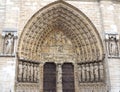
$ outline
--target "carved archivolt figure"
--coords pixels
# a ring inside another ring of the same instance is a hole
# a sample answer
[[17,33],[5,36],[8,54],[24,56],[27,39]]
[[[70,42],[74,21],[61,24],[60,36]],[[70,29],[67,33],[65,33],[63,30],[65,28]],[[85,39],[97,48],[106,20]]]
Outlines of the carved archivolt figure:
[[6,36],[5,43],[5,51],[4,49],[5,53],[6,54],[12,54],[13,52],[13,35],[9,34]]

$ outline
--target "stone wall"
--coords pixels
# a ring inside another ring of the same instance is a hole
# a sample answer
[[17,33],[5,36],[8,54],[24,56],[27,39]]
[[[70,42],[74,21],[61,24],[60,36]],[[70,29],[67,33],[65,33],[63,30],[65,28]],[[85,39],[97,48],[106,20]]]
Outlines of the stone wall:
[[110,75],[109,79],[110,77],[110,83],[111,91],[109,92],[120,92],[120,76],[119,78],[120,74],[120,64],[119,59],[116,59],[112,58],[107,60],[110,62],[108,64]]
[[[0,0],[0,43],[2,43],[2,39],[1,41],[2,37],[2,34],[1,36],[3,28],[5,19],[5,0]],[[0,53],[2,50],[1,45],[0,47]]]
[[119,17],[120,13],[120,2],[115,2],[115,0],[113,5],[114,7],[114,12],[113,10],[114,14],[114,18],[115,24],[117,27],[118,32],[120,35],[120,15]]
[[15,82],[15,72],[16,68],[15,70],[16,61],[14,57],[0,57],[0,92],[14,92],[14,88],[15,84],[14,86]]

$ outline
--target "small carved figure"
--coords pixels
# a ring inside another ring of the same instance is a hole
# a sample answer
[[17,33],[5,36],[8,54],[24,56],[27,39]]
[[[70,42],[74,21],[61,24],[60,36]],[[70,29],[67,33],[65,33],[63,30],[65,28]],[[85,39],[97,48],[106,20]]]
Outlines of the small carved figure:
[[62,54],[63,50],[63,46],[61,45],[59,46],[58,47],[58,52],[61,52]]
[[31,67],[31,81],[35,80],[33,78],[33,65],[32,63],[30,69]]
[[22,69],[23,67],[23,81],[26,81],[26,63],[24,63]]
[[82,69],[82,81],[85,81],[85,69],[84,65],[81,65]]
[[61,83],[62,82],[62,78],[61,73],[62,75],[61,65],[59,63],[58,68],[58,76],[57,77],[58,83]]
[[98,81],[99,76],[98,75],[98,67],[97,63],[94,63],[94,69],[95,73],[94,71],[95,75],[95,81]]
[[34,70],[35,68],[34,73],[35,71],[34,76],[34,82],[38,82],[38,70],[39,72],[38,67],[39,66],[35,65]]
[[109,55],[116,56],[118,55],[118,50],[117,41],[115,37],[110,37],[109,40]]
[[94,70],[93,64],[90,64],[90,68],[91,80],[90,79],[91,82],[94,81],[94,74],[93,70]]
[[103,81],[104,75],[104,68],[102,63],[100,63],[100,80]]
[[9,34],[8,35],[6,38],[5,43],[5,54],[12,54],[13,52],[13,35]]
[[78,71],[79,82],[83,81],[82,80],[82,76],[81,78],[82,73],[82,69],[80,65],[79,65],[78,69],[79,73]]
[[89,66],[90,65],[86,64],[86,81],[89,81],[90,78],[89,73],[90,69],[89,71]]
[[26,79],[29,83],[30,79],[30,63],[28,63],[27,66],[27,74]]
[[36,68],[35,64],[33,68],[34,70],[34,77],[33,81],[36,82],[36,78],[37,70],[36,72]]

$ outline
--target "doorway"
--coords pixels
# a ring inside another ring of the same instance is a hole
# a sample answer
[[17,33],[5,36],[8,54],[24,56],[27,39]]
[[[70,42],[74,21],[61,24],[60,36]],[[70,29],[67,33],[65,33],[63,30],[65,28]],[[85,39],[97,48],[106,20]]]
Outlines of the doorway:
[[44,73],[43,77],[44,75],[43,82],[44,80],[43,85],[43,92],[56,92],[56,65],[53,63],[46,63],[44,66]]
[[72,63],[64,63],[62,67],[62,84],[63,92],[75,92],[74,81],[74,67]]
[[[43,82],[43,92],[57,92],[57,87],[56,89],[57,85],[57,79],[56,81],[57,77],[56,79],[57,74],[56,76],[57,72],[56,74],[57,70],[55,69],[57,69],[55,63],[47,63],[49,62],[45,63],[44,68],[44,72],[43,77],[44,75]],[[74,84],[75,86],[74,81],[74,67],[72,63],[64,63],[62,66],[62,90],[61,88],[62,92],[75,92],[75,88]]]

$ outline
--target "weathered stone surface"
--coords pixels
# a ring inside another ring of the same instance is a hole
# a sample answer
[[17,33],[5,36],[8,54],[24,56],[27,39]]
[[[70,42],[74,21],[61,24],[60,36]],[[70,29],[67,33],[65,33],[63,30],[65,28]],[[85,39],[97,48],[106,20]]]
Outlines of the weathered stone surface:
[[7,57],[3,58],[5,57],[0,57],[0,91],[3,92],[11,92],[9,91],[13,92],[14,91],[15,81],[15,69],[16,71],[15,65],[16,67],[16,62],[15,58],[9,57]]
[[[2,35],[4,29],[16,29],[18,33],[18,39],[20,39],[20,35],[22,32],[26,24],[28,25],[31,18],[34,18],[34,14],[45,6],[55,1],[64,1],[72,5],[85,14],[90,20],[95,27],[101,38],[104,48],[104,50],[103,57],[105,53],[104,65],[105,75],[103,76],[106,76],[105,81],[106,85],[102,84],[92,84],[79,84],[78,82],[77,69],[78,69],[76,64],[74,64],[75,68],[75,78],[76,92],[80,89],[80,92],[84,92],[88,90],[90,91],[99,92],[107,92],[109,89],[109,92],[119,92],[120,90],[120,58],[118,54],[116,57],[116,54],[111,56],[107,54],[109,54],[109,50],[113,52],[113,49],[110,50],[110,46],[106,45],[106,36],[105,38],[106,33],[112,35],[110,34],[115,34],[119,35],[120,33],[120,2],[117,0],[0,0],[0,92],[14,92],[16,88],[18,92],[19,92],[19,90],[23,91],[23,89],[27,90],[24,92],[28,92],[31,90],[35,92],[34,89],[38,92],[37,88],[38,89],[42,92],[43,83],[41,80],[40,83],[42,85],[33,84],[35,85],[27,84],[19,84],[15,85],[16,78],[17,74],[16,69],[17,71],[17,67],[16,65],[17,61],[16,57],[6,56],[3,55],[3,48],[4,38]],[[30,37],[26,36],[25,36],[24,40],[26,40],[25,44],[26,48],[22,48],[21,53],[25,54],[26,56],[26,52],[28,56],[34,60],[40,61],[41,60],[42,61],[40,65],[40,79],[43,80],[43,71],[44,63],[48,61],[52,56],[51,60],[56,62],[62,63],[66,62],[66,60],[74,63],[76,57],[77,56],[73,57],[75,53],[73,49],[72,51],[73,45],[77,45],[76,44],[75,42],[77,42],[77,44],[82,44],[81,47],[84,42],[88,43],[93,41],[87,40],[85,42],[86,35],[81,35],[81,37],[84,36],[83,43],[80,39],[79,42],[77,37],[72,34],[68,32],[65,34],[67,34],[72,37],[71,38],[67,40],[74,42],[75,44],[67,44],[67,50],[64,44],[64,48],[57,48],[60,46],[55,46],[55,45],[50,47],[50,41],[49,37],[47,38],[46,34],[44,34],[44,38],[46,35],[46,41],[44,41],[45,45],[42,47],[43,49],[39,48],[37,52],[39,52],[42,50],[41,54],[37,53],[38,56],[36,58],[36,54],[31,54],[36,52],[35,49],[33,52],[32,48],[38,44],[36,40],[37,36],[43,38],[43,36],[37,34],[38,31],[35,31],[35,27],[40,25],[44,27],[44,24],[36,23],[37,24],[35,26],[33,22],[31,29],[27,29],[27,31]],[[87,45],[80,50],[81,49],[75,49],[82,52],[80,57],[79,59],[78,57],[79,61],[82,56],[84,61],[92,60],[93,57],[95,61],[98,58],[95,58],[97,52],[93,54],[91,54],[93,50],[90,48],[95,48],[96,43],[93,45],[89,44],[91,45]],[[72,17],[67,17],[63,20],[71,20],[72,18],[76,21],[71,22],[72,21],[69,22],[75,24],[75,22],[79,22],[79,20]],[[118,51],[120,49],[119,44],[120,42],[118,38],[116,43],[112,42],[115,44],[117,43],[117,49]],[[56,16],[58,15],[55,15],[49,16],[49,13],[46,13],[45,18],[47,17],[53,19],[50,17]],[[91,25],[85,25],[88,29],[90,33],[92,29],[93,30],[90,26]],[[45,27],[50,33],[50,27]],[[32,32],[37,35],[36,36],[32,34],[28,32]],[[58,86],[58,87],[62,88],[60,82]],[[30,43],[28,49],[27,47],[28,46],[27,41]],[[45,22],[46,19],[40,19],[44,22]],[[79,28],[79,25],[75,25],[76,28]],[[29,54],[27,49],[31,50]],[[53,33],[51,32],[51,35],[56,35]],[[74,26],[70,28],[73,28],[75,31]],[[75,38],[74,40],[70,40],[70,39]],[[66,57],[63,56],[67,53]],[[100,47],[100,44],[96,46]],[[82,55],[84,51],[85,55]],[[63,45],[63,44],[64,43],[60,44],[58,45]],[[42,46],[39,44],[38,47]],[[35,38],[34,40],[29,40],[32,39]],[[46,49],[46,45],[47,47],[49,49]],[[42,43],[43,42],[38,42],[38,43]],[[34,21],[37,19],[33,19]],[[82,27],[83,31],[84,27]],[[72,45],[72,46],[68,46],[68,45]],[[58,61],[57,61],[58,57],[59,59]],[[47,20],[46,25],[48,22]],[[59,91],[61,92],[60,88]],[[15,51],[18,52],[18,50]],[[100,89],[103,88],[103,90]],[[67,29],[68,31],[68,26]],[[57,33],[60,34],[62,33]],[[26,34],[21,34],[24,35]],[[95,38],[98,39],[100,38]],[[19,45],[19,40],[18,43]],[[49,44],[46,43],[48,42]],[[17,50],[17,45],[16,48]],[[120,53],[119,51],[117,52]],[[67,54],[69,53],[70,55]]]

